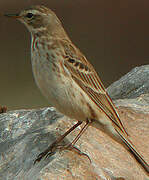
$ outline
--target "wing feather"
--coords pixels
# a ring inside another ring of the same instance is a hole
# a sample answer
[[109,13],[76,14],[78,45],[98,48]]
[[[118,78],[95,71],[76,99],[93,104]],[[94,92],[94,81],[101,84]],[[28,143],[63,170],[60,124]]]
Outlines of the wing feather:
[[[67,42],[67,51],[65,51],[65,56],[64,65],[68,70],[71,74],[71,75],[74,80],[86,93],[91,100],[96,104],[98,108],[104,112],[109,118],[123,133],[128,135],[121,121],[113,103],[106,91],[98,75],[91,64],[89,63],[79,50],[70,44],[70,46],[69,47]],[[75,54],[75,57],[72,55]]]

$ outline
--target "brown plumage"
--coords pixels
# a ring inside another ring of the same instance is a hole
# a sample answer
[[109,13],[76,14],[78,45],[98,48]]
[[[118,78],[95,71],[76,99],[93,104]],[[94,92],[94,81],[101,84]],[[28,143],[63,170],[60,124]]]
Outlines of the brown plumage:
[[37,84],[43,94],[49,101],[55,107],[62,113],[68,116],[68,117],[77,119],[78,123],[75,125],[53,143],[42,153],[38,157],[35,162],[40,161],[43,157],[48,155],[56,149],[57,144],[61,142],[63,138],[84,121],[87,123],[83,128],[80,133],[69,146],[73,147],[73,146],[87,128],[87,127],[95,122],[100,126],[105,128],[115,137],[120,138],[131,151],[138,161],[149,174],[149,166],[140,153],[136,149],[130,140],[128,135],[121,121],[113,103],[106,91],[98,75],[93,67],[86,58],[80,51],[71,41],[67,35],[55,13],[43,6],[34,6],[34,7],[24,10],[17,14],[13,15],[7,15],[5,16],[13,17],[24,23],[30,32],[32,37],[32,41],[31,50],[32,56],[31,58],[34,77]]

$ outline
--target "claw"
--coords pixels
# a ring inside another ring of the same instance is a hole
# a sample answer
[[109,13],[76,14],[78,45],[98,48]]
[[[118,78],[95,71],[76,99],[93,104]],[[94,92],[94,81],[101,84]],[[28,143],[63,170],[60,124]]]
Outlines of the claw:
[[91,164],[91,160],[89,156],[90,155],[88,155],[85,153],[81,152],[81,150],[76,147],[72,145],[73,146],[68,147],[71,149],[68,149],[75,152],[79,155],[82,156],[86,156],[90,162]]
[[41,160],[45,155],[42,153],[40,153],[35,160],[34,163],[35,164],[40,161],[41,161]]
[[49,156],[51,156],[55,153],[51,151],[52,152],[47,153],[45,156],[46,160],[48,157]]
[[91,164],[91,160],[89,156],[90,155],[88,155],[85,153],[81,152],[81,150],[71,144],[69,144],[65,146],[60,145],[56,147],[58,148],[57,149],[61,150],[59,151],[65,150],[69,150],[74,152],[81,156],[86,156],[89,160]]
[[35,165],[37,161],[38,162],[42,160],[41,159],[45,157],[45,158],[49,158],[47,157],[50,156],[56,151],[56,147],[52,147],[54,146],[52,145],[49,147],[44,151],[38,155],[34,162]]

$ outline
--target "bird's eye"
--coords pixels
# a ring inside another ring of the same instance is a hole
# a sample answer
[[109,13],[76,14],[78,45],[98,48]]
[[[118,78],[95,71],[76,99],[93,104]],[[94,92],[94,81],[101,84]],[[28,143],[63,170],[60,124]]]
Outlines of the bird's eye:
[[33,16],[33,14],[31,13],[27,13],[26,17],[29,19],[31,19]]

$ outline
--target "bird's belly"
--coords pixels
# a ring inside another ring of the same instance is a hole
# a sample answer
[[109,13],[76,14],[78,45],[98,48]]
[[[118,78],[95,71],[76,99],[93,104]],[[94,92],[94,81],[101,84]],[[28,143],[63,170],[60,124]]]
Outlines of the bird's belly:
[[51,106],[54,106],[58,111],[71,118],[73,118],[82,121],[86,120],[88,118],[93,118],[91,119],[99,118],[99,110],[93,103],[85,93],[71,78],[72,77],[67,77],[63,75],[58,75],[57,73],[53,73],[51,68],[49,66],[48,69],[44,68],[44,71],[41,70],[41,68],[33,68],[33,72],[36,83],[39,88],[44,96],[47,98]]
[[95,127],[105,131],[109,133],[115,134],[114,126],[113,128],[112,123],[102,110],[94,103],[78,85],[69,77],[70,78],[64,77],[58,77],[55,75],[48,73],[48,75],[44,74],[37,76],[36,77],[36,82],[42,93],[48,100],[51,106],[54,106],[58,111],[67,116],[73,119],[75,119],[81,121],[87,121],[85,120],[90,119],[94,120],[93,127],[95,123]]

